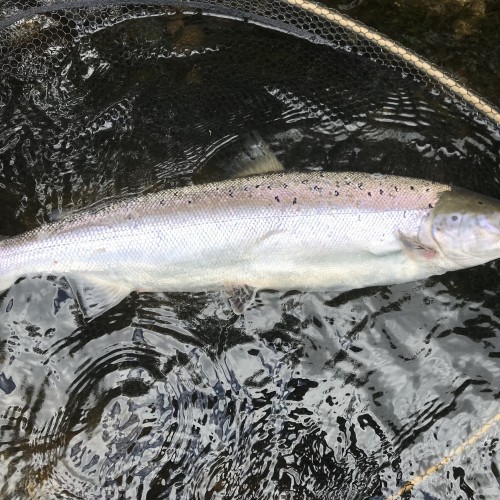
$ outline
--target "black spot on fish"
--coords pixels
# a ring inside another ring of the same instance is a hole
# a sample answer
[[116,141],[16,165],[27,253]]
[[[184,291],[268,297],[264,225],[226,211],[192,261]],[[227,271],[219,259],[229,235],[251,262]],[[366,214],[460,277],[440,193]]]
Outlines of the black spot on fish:
[[270,185],[268,185],[268,189],[271,190],[272,190],[272,186]]
[[260,188],[260,184],[254,186],[256,187],[254,188],[259,189]]
[[335,196],[339,196],[340,192],[339,194],[339,191],[335,190]]
[[293,198],[293,202],[292,202],[294,205],[297,204],[297,199],[295,198]]
[[358,186],[359,189],[363,189],[363,183],[359,183]]
[[278,196],[275,196],[275,200],[278,202],[280,202],[280,200]]
[[307,180],[305,178],[302,182],[302,184],[305,184],[303,185],[307,184]]
[[285,182],[283,185],[283,189],[284,187],[286,189],[288,186]]
[[434,208],[432,204],[430,202],[428,206],[428,207],[432,209],[433,208]]
[[370,196],[372,196],[371,192],[368,192],[368,196],[372,197]]
[[229,190],[228,194],[230,197],[234,197],[233,191],[231,190]]
[[430,188],[428,188],[427,187],[426,192],[429,192]]
[[188,200],[188,204],[191,204],[193,202],[190,200]]
[[381,188],[379,192],[381,196],[382,194],[383,196],[383,191]]
[[484,202],[483,202],[479,200],[477,203],[479,205],[484,205]]
[[[413,192],[414,189],[414,186],[410,186],[410,188]],[[427,190],[428,192],[428,189]]]
[[398,190],[397,186],[394,186],[395,191],[397,192]]
[[163,199],[161,200],[160,201],[160,205],[163,205],[161,206],[165,205],[165,200]]

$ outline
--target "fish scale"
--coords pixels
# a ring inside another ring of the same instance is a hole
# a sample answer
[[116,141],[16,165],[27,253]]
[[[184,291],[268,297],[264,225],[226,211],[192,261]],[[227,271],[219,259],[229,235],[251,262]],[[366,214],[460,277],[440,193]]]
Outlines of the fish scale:
[[[434,220],[439,217],[439,229],[456,231],[456,212],[463,221],[471,213],[483,218],[498,216],[498,202],[474,193],[453,189],[449,186],[417,179],[359,173],[307,172],[281,172],[172,189],[152,194],[105,203],[0,242],[1,289],[7,289],[21,276],[44,275],[65,276],[82,297],[92,289],[100,311],[116,303],[132,291],[207,291],[245,286],[254,289],[342,290],[411,281],[490,260],[499,255],[473,256],[466,262],[450,258],[449,249],[442,246],[435,233]],[[484,231],[485,225],[474,218],[470,222],[471,231]],[[460,246],[460,238],[470,241],[468,233],[458,237],[455,245]],[[460,214],[461,206],[468,206],[469,214]]]

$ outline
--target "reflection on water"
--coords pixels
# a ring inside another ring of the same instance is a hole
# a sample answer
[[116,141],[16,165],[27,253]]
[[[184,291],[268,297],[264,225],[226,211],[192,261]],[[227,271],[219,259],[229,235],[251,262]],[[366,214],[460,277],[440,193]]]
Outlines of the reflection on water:
[[[87,323],[61,277],[22,279],[3,295],[0,308],[0,497],[5,498],[146,498],[351,499],[388,497],[425,471],[431,471],[413,490],[414,498],[496,498],[500,493],[497,450],[500,425],[483,426],[499,415],[499,319],[497,263],[492,264],[416,283],[354,291],[342,294],[260,291],[253,307],[240,317],[234,315],[218,291],[202,294],[133,294],[97,319]],[[288,168],[351,169],[408,174],[448,181],[498,196],[499,135],[455,108],[452,103],[437,100],[411,81],[372,62],[257,27],[220,20],[175,14],[123,22],[90,31],[78,41],[58,38],[45,67],[48,75],[30,73],[26,58],[15,73],[3,69],[0,169],[1,234],[16,234],[47,219],[54,210],[83,206],[107,196],[148,191],[175,184],[222,177],[251,132],[257,130]],[[22,29],[2,39],[5,57],[27,57],[20,49]],[[49,31],[61,21],[55,16],[29,28]],[[449,464],[435,467],[452,454]]]
[[[374,497],[398,491],[398,485],[437,463],[498,412],[497,301],[491,292],[478,301],[481,290],[473,289],[467,294],[457,293],[455,284],[446,278],[441,282],[404,285],[340,295],[261,292],[255,307],[239,320],[205,294],[135,295],[90,324],[84,325],[72,299],[67,297],[57,311],[54,307],[62,294],[57,282],[24,280],[11,290],[4,301],[12,305],[1,317],[5,377],[13,380],[15,389],[3,397],[2,451],[5,463],[3,493],[38,491],[42,484],[47,495],[77,494],[80,498],[107,497],[126,492],[129,498],[148,494],[150,498],[351,498]],[[437,477],[429,477],[421,487],[439,499],[467,492],[496,493],[494,455],[498,429],[492,429]],[[466,281],[466,272],[454,277]]]

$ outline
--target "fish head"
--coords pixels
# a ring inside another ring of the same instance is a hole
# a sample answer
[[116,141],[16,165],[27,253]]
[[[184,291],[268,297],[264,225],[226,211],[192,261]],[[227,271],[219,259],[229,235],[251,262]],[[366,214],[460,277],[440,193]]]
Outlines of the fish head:
[[495,259],[500,258],[500,201],[492,198],[465,190],[457,189],[452,189],[441,194],[440,198],[433,210],[431,228],[432,238],[439,248],[443,256],[455,263],[458,268],[472,267]]

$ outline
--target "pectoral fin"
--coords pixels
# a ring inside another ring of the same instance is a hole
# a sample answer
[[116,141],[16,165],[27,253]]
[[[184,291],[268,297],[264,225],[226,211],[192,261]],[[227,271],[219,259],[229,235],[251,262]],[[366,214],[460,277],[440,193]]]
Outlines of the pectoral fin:
[[418,240],[414,238],[409,237],[400,232],[399,231],[398,236],[403,245],[406,250],[410,252],[414,255],[418,257],[426,259],[430,259],[434,258],[437,254],[436,250],[424,245]]
[[132,290],[130,286],[121,282],[107,280],[101,277],[89,274],[85,275],[73,276],[67,280],[78,304],[84,316],[89,320],[91,320],[107,311],[122,301]]

